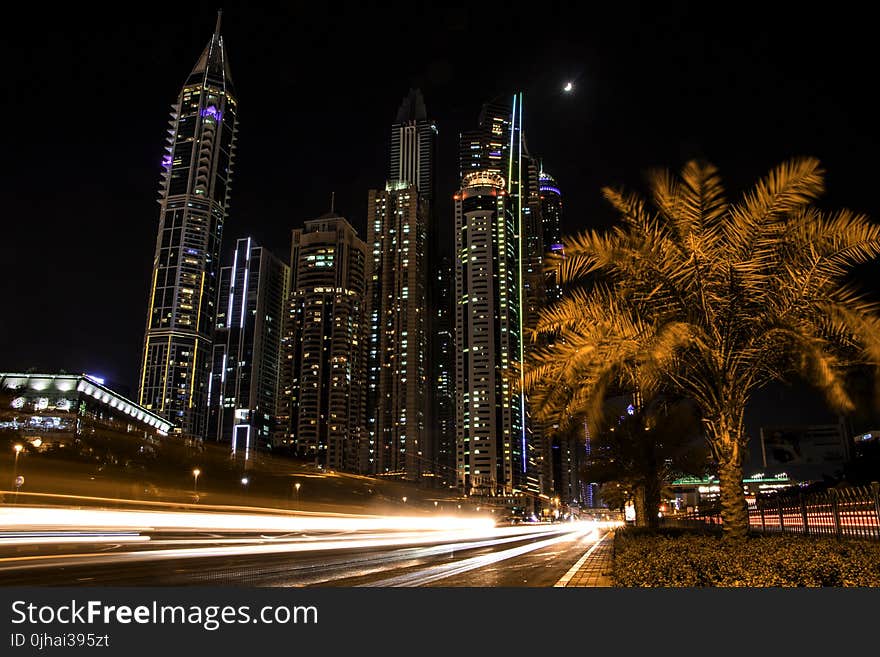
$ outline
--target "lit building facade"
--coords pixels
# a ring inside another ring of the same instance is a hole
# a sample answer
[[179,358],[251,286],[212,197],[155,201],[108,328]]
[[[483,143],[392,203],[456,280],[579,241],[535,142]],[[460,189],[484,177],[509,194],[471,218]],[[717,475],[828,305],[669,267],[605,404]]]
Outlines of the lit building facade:
[[[539,173],[539,187],[543,240],[544,249],[545,253],[554,253],[561,254],[563,250],[561,230],[562,198],[560,189],[554,178],[548,173],[544,171],[542,166]],[[546,292],[548,301],[553,302],[561,299],[561,289],[554,279],[547,279],[546,284]]]
[[435,291],[432,328],[431,388],[434,392],[430,429],[433,433],[431,438],[434,456],[435,472],[441,486],[456,486],[456,410],[455,387],[455,351],[454,328],[455,317],[453,300],[454,282],[452,260],[448,257],[442,257],[438,267],[430,272]]
[[[451,372],[454,366],[451,344],[450,305],[452,279],[445,280],[436,275],[440,271],[451,273],[451,267],[443,268],[442,246],[445,242],[436,213],[436,166],[438,131],[436,123],[429,118],[423,97],[419,89],[411,89],[401,104],[391,131],[388,179],[392,184],[404,182],[414,185],[419,195],[425,217],[427,242],[426,249],[419,254],[421,265],[426,269],[425,328],[427,335],[426,369],[428,375],[425,398],[425,434],[419,469],[421,476],[435,476],[439,484],[454,482],[454,468],[444,459],[450,443],[454,443],[454,428],[447,418],[451,406]],[[445,385],[430,384],[438,376],[443,378]]]
[[434,202],[436,186],[435,166],[438,134],[436,123],[428,118],[424,99],[419,89],[411,89],[408,95],[403,99],[391,129],[388,180],[392,182],[407,182],[414,185],[422,200],[430,204]]
[[215,32],[185,83],[172,109],[161,183],[159,227],[152,269],[149,304],[138,390],[139,404],[174,423],[180,433],[200,439],[205,435],[208,381],[210,372],[222,231],[228,208],[237,129],[237,107],[218,17]]
[[390,182],[384,190],[370,190],[368,197],[368,243],[371,249],[367,309],[369,328],[368,357],[368,471],[372,473],[397,474],[408,480],[420,480],[423,474],[433,472],[431,446],[426,437],[426,415],[428,391],[427,278],[427,253],[428,205],[421,197],[415,185],[406,181]]
[[523,212],[524,199],[523,172],[522,94],[514,94],[511,105],[496,101],[483,105],[478,129],[460,135],[460,158],[461,186],[455,197],[455,231],[456,471],[457,486],[468,495],[508,495],[532,491],[538,476],[529,472],[529,434],[525,396],[521,391],[524,348],[522,337],[524,321],[523,282],[525,251]]
[[521,333],[518,245],[514,214],[504,178],[498,174],[475,172],[466,176],[455,200],[456,238],[455,332],[456,356],[456,453],[457,483],[466,493],[486,495],[509,493],[523,481],[525,472],[524,417],[517,389],[515,363],[519,360]]
[[221,268],[213,351],[212,368],[208,389],[208,438],[231,446],[231,453],[248,460],[253,450],[270,447],[275,417],[280,378],[282,328],[288,294],[289,267],[264,248],[256,245],[250,237],[237,240],[232,266]]
[[[562,502],[567,504],[578,503],[591,508],[594,504],[594,485],[580,482],[580,467],[589,455],[589,438],[587,428],[584,424],[584,439],[586,447],[582,450],[579,437],[572,433],[559,434],[552,431],[548,433],[547,442],[552,455],[552,494],[560,498]],[[545,260],[549,254],[563,254],[561,227],[562,203],[561,191],[556,181],[542,166],[538,173],[538,188],[541,223],[539,229],[542,235],[542,251]],[[562,291],[554,276],[550,275],[544,278],[545,303],[553,303],[562,299]]]
[[174,428],[169,421],[115,392],[101,383],[99,379],[83,374],[49,373],[0,373],[0,436],[28,443],[30,448],[44,452],[73,453],[77,452],[91,454],[97,451],[133,455],[149,451]]
[[[459,177],[461,181],[468,173],[485,172],[501,175],[512,188],[518,188],[518,179],[511,181],[507,179],[519,176],[519,154],[520,146],[518,138],[521,125],[516,123],[510,100],[505,98],[484,103],[478,119],[478,127],[473,130],[461,132],[459,142]],[[521,93],[516,96],[521,100]]]
[[[547,295],[544,268],[544,248],[542,210],[539,192],[539,176],[540,162],[529,154],[523,137],[522,154],[522,260],[523,317],[524,326],[532,330],[537,324],[539,312],[546,305]],[[526,476],[526,490],[551,496],[554,492],[550,424],[542,422],[531,416],[529,405],[526,398],[527,469]],[[526,339],[525,353],[534,345]]]
[[282,400],[279,415],[287,419],[287,428],[280,440],[297,454],[316,461],[320,465],[334,469],[360,471],[367,458],[367,442],[364,431],[366,411],[366,357],[365,272],[367,264],[367,247],[345,218],[330,213],[320,218],[306,221],[303,229],[293,229],[292,238],[289,296],[285,326]]

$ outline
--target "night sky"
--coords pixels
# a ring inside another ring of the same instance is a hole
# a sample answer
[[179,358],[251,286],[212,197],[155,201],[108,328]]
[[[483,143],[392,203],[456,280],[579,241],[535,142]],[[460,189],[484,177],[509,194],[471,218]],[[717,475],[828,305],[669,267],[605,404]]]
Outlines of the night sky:
[[[415,3],[398,7],[293,2],[257,9],[229,1],[224,5],[223,32],[240,107],[238,153],[223,252],[229,252],[236,237],[249,235],[287,260],[290,230],[328,210],[331,191],[336,193],[336,208],[363,234],[368,188],[384,186],[389,126],[410,86],[419,86],[440,132],[439,215],[449,244],[459,131],[474,128],[482,101],[518,90],[525,91],[524,128],[530,150],[558,180],[564,194],[564,233],[609,225],[614,218],[599,191],[605,185],[641,186],[645,170],[659,166],[677,169],[688,159],[701,156],[718,165],[731,190],[741,190],[781,161],[800,155],[818,156],[828,170],[824,207],[849,207],[880,219],[877,192],[876,38],[873,21],[840,3],[828,3],[815,16],[801,3],[769,15],[765,6],[670,3],[618,3],[600,10],[591,3],[542,3],[529,13],[525,4],[479,3],[453,9]],[[218,4],[145,3],[118,15],[80,6],[49,14],[35,3],[6,24],[0,44],[3,65],[3,237],[0,247],[4,305],[0,318],[0,370],[86,371],[102,375],[132,396],[140,357],[158,217],[157,195],[169,107],[212,33]],[[821,404],[807,403],[798,388],[769,390],[755,405],[750,421],[828,420]],[[875,267],[862,271],[864,284],[877,288]],[[566,80],[575,82],[573,94],[561,93]]]

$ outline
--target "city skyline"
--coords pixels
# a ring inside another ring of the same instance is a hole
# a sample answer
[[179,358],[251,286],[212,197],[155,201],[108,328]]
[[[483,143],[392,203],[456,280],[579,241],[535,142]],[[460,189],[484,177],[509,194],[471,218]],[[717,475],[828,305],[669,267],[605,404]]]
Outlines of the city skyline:
[[[608,121],[602,103],[611,102],[608,95],[628,78],[621,75],[621,81],[615,81],[610,69],[618,66],[623,72],[638,59],[634,54],[614,64],[605,61],[591,73],[585,68],[591,57],[595,59],[600,48],[580,61],[581,71],[572,73],[575,65],[560,58],[559,74],[547,75],[548,54],[534,60],[542,65],[524,66],[513,72],[505,72],[503,80],[472,80],[452,103],[448,94],[436,93],[444,86],[435,79],[431,85],[420,84],[419,75],[408,71],[394,84],[389,80],[388,88],[370,97],[383,107],[368,110],[387,117],[407,89],[417,85],[422,88],[431,107],[439,107],[439,111],[433,112],[442,140],[440,157],[447,180],[451,170],[449,140],[457,138],[455,125],[473,124],[475,107],[501,88],[505,91],[518,81],[526,91],[526,107],[538,116],[527,117],[530,146],[543,156],[547,168],[566,191],[566,208],[563,235],[571,234],[571,229],[602,223],[602,211],[585,218],[584,208],[603,208],[598,189],[601,184],[636,184],[640,179],[640,173],[650,166],[674,165],[684,158],[686,150],[689,155],[699,151],[709,156],[725,170],[725,159],[733,166],[727,170],[732,179],[745,185],[760,174],[764,169],[789,155],[807,151],[818,155],[829,170],[829,198],[840,199],[848,206],[876,215],[870,206],[876,202],[869,197],[868,186],[864,184],[866,174],[852,165],[847,169],[849,155],[858,162],[859,153],[868,150],[874,138],[866,122],[858,120],[859,112],[866,111],[855,98],[851,104],[835,98],[833,94],[825,93],[832,83],[830,74],[842,71],[844,75],[832,84],[842,85],[847,75],[857,77],[859,56],[845,57],[840,51],[829,54],[824,63],[811,72],[800,71],[788,76],[782,56],[785,43],[796,43],[798,31],[794,30],[787,36],[779,35],[771,29],[777,19],[770,17],[763,29],[746,32],[746,37],[761,47],[751,57],[762,58],[766,71],[758,75],[755,68],[736,63],[736,56],[747,57],[742,51],[721,57],[732,44],[732,30],[718,33],[715,41],[708,41],[705,32],[693,29],[701,25],[698,20],[684,15],[672,14],[661,17],[661,23],[678,25],[681,33],[718,56],[712,61],[723,71],[747,70],[755,84],[751,86],[743,74],[732,78],[740,87],[758,97],[774,98],[774,86],[780,87],[779,97],[806,109],[794,112],[781,101],[777,116],[791,114],[792,122],[774,124],[774,116],[763,126],[749,120],[747,113],[738,124],[727,123],[722,138],[709,136],[709,118],[691,116],[693,135],[684,135],[680,129],[687,117],[681,117],[671,124],[668,137],[654,136],[654,142],[636,149],[622,142],[617,150],[609,150],[609,137],[595,125],[589,125],[589,135],[584,126],[578,126],[575,138],[590,148],[581,148],[577,154],[581,162],[593,162],[582,171],[571,166],[572,155],[552,158],[554,149],[558,153],[570,146],[540,133],[551,129],[551,121],[541,121],[541,112],[556,119],[582,116],[586,123]],[[143,319],[134,316],[149,288],[146,278],[149,267],[142,266],[152,255],[150,248],[129,248],[125,259],[131,266],[123,267],[113,254],[108,254],[107,266],[121,273],[109,280],[98,271],[83,267],[83,263],[94,262],[89,254],[89,241],[94,241],[102,224],[100,220],[102,209],[94,212],[95,220],[82,224],[72,239],[80,255],[73,264],[63,256],[56,261],[59,270],[88,288],[89,281],[102,282],[108,294],[115,298],[132,297],[117,312],[116,320],[110,323],[96,311],[105,303],[86,297],[69,309],[67,299],[55,301],[63,315],[75,318],[78,326],[97,322],[98,328],[83,335],[78,328],[62,339],[51,338],[38,327],[30,335],[32,341],[24,340],[18,326],[4,325],[4,344],[9,345],[3,359],[12,371],[34,366],[39,368],[96,371],[129,387],[129,397],[136,397],[136,357],[139,326],[143,326]],[[246,186],[240,208],[237,191],[232,203],[225,252],[236,238],[251,234],[266,233],[287,233],[310,216],[316,216],[329,205],[329,192],[336,191],[337,205],[346,216],[351,216],[361,236],[366,234],[361,230],[365,217],[364,190],[381,184],[386,144],[381,134],[387,124],[387,119],[371,122],[361,143],[373,144],[374,151],[364,150],[363,162],[356,165],[358,182],[347,184],[327,179],[326,169],[322,167],[311,185],[313,191],[303,202],[312,205],[317,211],[309,212],[288,206],[283,213],[283,219],[278,221],[279,198],[266,198],[264,211],[259,211],[254,201],[253,191],[257,176],[246,174],[244,169],[237,171],[235,184]],[[159,163],[151,160],[154,168],[146,170],[150,152],[160,154],[162,111],[147,110],[147,104],[141,104],[133,116],[130,111],[128,121],[152,114],[146,122],[159,129],[137,130],[136,141],[147,145],[132,162],[132,169],[124,174],[127,186],[134,180],[142,193],[136,196],[126,195],[128,207],[136,207],[137,225],[126,219],[126,233],[135,238],[132,246],[143,243],[150,233],[155,234],[155,213],[152,196]],[[157,81],[144,96],[152,96],[152,107],[166,106],[172,99],[175,75],[181,77],[180,62],[193,61],[213,21],[213,11],[204,10],[186,18],[191,21],[193,37],[173,39],[179,57],[170,58],[166,50],[157,49],[155,57],[163,65],[148,69],[145,79]],[[248,16],[243,10],[231,8],[226,11],[224,32],[231,31],[231,64],[237,83],[242,84],[238,66],[254,71],[254,65],[248,63],[255,48],[250,48],[243,33],[236,34],[237,25]],[[37,276],[36,280],[22,278],[23,271],[12,269],[9,279],[13,281],[12,290],[23,292],[16,297],[17,306],[30,310],[47,301],[34,298],[33,290],[49,290],[49,272],[29,272],[29,277]],[[280,129],[288,137],[306,134],[311,110],[306,109],[296,113],[302,118],[285,118]],[[671,59],[696,68],[699,63],[686,57],[687,48],[675,45],[670,38],[655,35],[653,43],[665,43]],[[476,15],[451,11],[443,13],[443,19],[460,31],[472,29],[478,23]],[[631,123],[638,134],[674,114],[672,109],[658,110],[654,107],[656,117],[646,110],[640,122]],[[257,126],[261,118],[252,114],[243,125],[255,131],[247,137],[252,159],[261,152],[255,144],[261,139]],[[438,199],[438,216],[447,229],[447,240],[451,221],[451,199],[441,192]],[[341,93],[332,89],[352,80],[345,76],[334,81],[329,77],[316,87],[316,101],[326,92]],[[161,24],[172,33],[176,28],[178,37],[185,36],[186,26],[168,26],[159,16],[148,14],[145,19],[152,29]],[[13,243],[22,239],[28,241],[33,239],[26,222],[17,222],[9,228],[13,231]],[[266,240],[257,235],[258,241],[277,253],[284,253],[286,249],[276,236]],[[59,249],[50,231],[39,243],[51,253]],[[821,120],[823,125],[829,123],[836,128],[832,132],[842,135],[832,139],[815,127]],[[577,50],[572,39],[559,38],[565,45],[558,51],[562,56]],[[849,124],[863,125],[862,139],[842,130]],[[569,79],[574,79],[574,94],[567,98],[562,91],[562,84]],[[643,83],[648,66],[630,70]],[[644,35],[651,36],[648,26],[634,24],[633,29]],[[741,110],[749,105],[744,98],[733,98],[733,104]],[[258,95],[254,98],[254,108],[267,108],[266,101]],[[538,68],[547,79],[544,88],[535,81]],[[52,197],[50,193],[39,202],[45,207],[51,209]],[[330,62],[326,71],[334,70],[337,76],[346,71]],[[738,155],[731,147],[735,143],[743,143],[742,154]],[[361,186],[367,166],[371,185]],[[4,251],[6,267],[17,259]],[[807,24],[804,35],[816,33],[816,26]],[[41,108],[32,108],[32,121],[40,116]],[[62,32],[60,25],[54,25],[50,22],[47,29]],[[105,190],[112,197],[117,186],[109,185]],[[593,182],[593,192],[578,176]],[[558,26],[562,33],[571,35],[571,28]],[[274,217],[271,222],[262,222],[259,215]],[[109,35],[110,45],[122,37]],[[852,40],[849,49],[858,49],[857,40]],[[125,294],[119,294],[117,285],[125,285]],[[142,43],[141,52],[150,50],[149,44]],[[764,142],[758,150],[750,146],[760,141]],[[477,82],[484,85],[485,91],[477,91]],[[632,91],[621,98],[633,100]],[[313,82],[318,74],[314,72],[303,75],[310,75]],[[69,177],[76,181],[76,171],[71,171]],[[70,182],[59,181],[61,190]],[[79,79],[78,83],[94,84],[85,79]],[[844,61],[849,62],[849,69],[841,68]],[[768,138],[769,131],[775,131],[775,137]],[[622,160],[632,159],[624,168]],[[76,144],[77,137],[73,135],[71,145]],[[284,117],[293,114],[285,109]],[[768,37],[772,32],[777,42]],[[29,213],[18,211],[23,217]],[[102,326],[113,323],[113,328]],[[43,279],[46,284],[36,284]],[[257,164],[251,159],[251,167]],[[30,183],[23,182],[26,189]]]
[[[11,67],[5,94],[4,239],[0,240],[0,277],[7,292],[0,321],[0,557],[6,586],[646,588],[880,587],[880,203],[874,173],[877,122],[873,116],[871,23],[836,6],[819,12],[737,4],[715,18],[702,4],[592,6],[570,2],[441,8],[428,3],[378,7],[341,3],[144,7],[134,21],[103,10],[66,5],[57,12],[24,8],[25,20],[0,45]],[[55,634],[51,625],[142,622],[126,605],[104,606],[104,617],[64,620],[48,599],[30,619],[13,620],[12,647],[84,643],[88,633]],[[246,604],[221,610],[223,590],[206,604],[216,629],[181,608],[182,624],[156,610],[169,638],[186,624],[219,630],[220,624],[283,625],[306,606]]]

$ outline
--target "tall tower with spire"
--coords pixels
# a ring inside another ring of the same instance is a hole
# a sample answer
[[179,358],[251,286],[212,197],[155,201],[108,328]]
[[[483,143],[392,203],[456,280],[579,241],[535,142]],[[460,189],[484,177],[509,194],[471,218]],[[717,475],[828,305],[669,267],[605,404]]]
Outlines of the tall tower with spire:
[[421,91],[412,88],[401,104],[391,129],[388,177],[385,189],[371,189],[368,196],[367,243],[372,246],[368,282],[367,314],[369,325],[368,348],[368,404],[366,460],[361,463],[362,471],[396,476],[415,481],[434,474],[433,443],[428,437],[430,324],[428,276],[436,226],[431,216],[435,181],[434,165],[437,139],[436,124],[429,120]]
[[529,471],[530,441],[526,401],[522,391],[524,305],[523,282],[525,251],[523,212],[528,203],[528,165],[524,166],[522,92],[506,98],[484,103],[477,129],[460,134],[460,188],[455,195],[455,321],[456,477],[458,487],[469,495],[516,496],[533,487]]
[[430,204],[434,202],[436,182],[435,167],[438,133],[436,123],[428,118],[425,102],[420,89],[411,89],[400,105],[395,121],[392,126],[388,175],[388,182],[407,182],[415,186],[421,198]]
[[158,232],[152,269],[149,305],[138,388],[138,403],[175,423],[179,432],[189,437],[201,439],[205,433],[206,401],[215,318],[222,232],[228,209],[237,130],[237,105],[223,40],[220,32],[221,16],[219,11],[214,33],[179,93],[171,112],[160,186]]

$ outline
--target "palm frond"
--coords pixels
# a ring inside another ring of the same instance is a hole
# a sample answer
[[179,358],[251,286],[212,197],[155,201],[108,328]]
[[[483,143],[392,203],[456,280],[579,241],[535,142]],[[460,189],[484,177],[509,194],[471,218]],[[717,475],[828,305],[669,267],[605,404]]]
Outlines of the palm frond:
[[[761,239],[774,239],[784,228],[784,218],[797,212],[818,198],[824,191],[824,172],[816,158],[799,158],[780,164],[767,175],[756,183],[753,189],[744,193],[741,200],[730,208],[729,220],[724,222],[724,237],[731,254],[742,261],[744,270],[748,270],[748,261],[753,260],[752,253]],[[759,266],[766,266],[768,262],[757,262]]]

